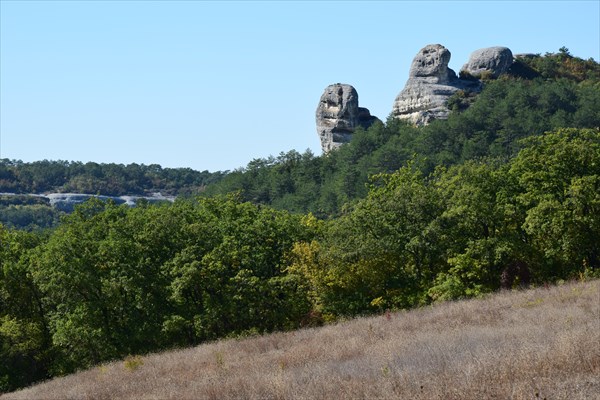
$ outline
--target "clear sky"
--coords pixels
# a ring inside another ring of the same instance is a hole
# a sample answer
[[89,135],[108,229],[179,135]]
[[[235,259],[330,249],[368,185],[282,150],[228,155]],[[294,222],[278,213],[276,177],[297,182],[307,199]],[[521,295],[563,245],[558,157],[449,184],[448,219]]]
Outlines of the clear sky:
[[575,57],[600,59],[600,1],[298,1],[21,1],[1,0],[0,46],[0,157],[26,161],[57,160],[157,164],[167,167],[188,167],[199,170],[232,170],[246,165],[250,160],[291,150],[321,152],[315,126],[315,109],[325,86],[338,82],[352,84],[358,91],[360,104],[384,121],[390,113],[395,96],[404,88],[412,58],[425,44],[440,43],[452,52],[451,66],[457,73],[474,49],[498,45],[507,46],[515,53],[553,53],[565,45]]

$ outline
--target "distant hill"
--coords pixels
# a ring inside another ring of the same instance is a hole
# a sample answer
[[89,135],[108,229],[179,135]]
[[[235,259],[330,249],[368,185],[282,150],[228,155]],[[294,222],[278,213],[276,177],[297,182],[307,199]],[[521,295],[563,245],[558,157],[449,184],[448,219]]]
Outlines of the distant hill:
[[213,195],[239,191],[245,200],[295,212],[311,212],[317,216],[325,218],[339,215],[344,205],[367,196],[370,175],[394,172],[414,158],[421,160],[422,170],[426,175],[439,166],[449,166],[476,159],[493,158],[504,162],[515,156],[522,147],[522,139],[560,128],[600,128],[600,64],[592,59],[586,60],[573,56],[563,47],[556,53],[520,55],[507,72],[496,78],[490,76],[482,81],[482,88],[479,94],[466,90],[458,90],[446,102],[450,112],[446,120],[436,120],[426,126],[418,127],[390,115],[385,123],[375,122],[367,129],[358,126],[353,132],[351,141],[324,156],[318,156],[308,151],[301,153],[292,151],[273,157],[253,160],[244,168],[231,172],[217,182],[208,186],[203,195]]
[[382,398],[417,399],[593,399],[600,393],[600,340],[599,303],[600,280],[527,290],[497,293],[481,300],[458,301],[410,311],[357,319],[323,327],[242,339],[224,340],[187,349],[143,356],[133,356],[2,396],[6,400],[29,399],[229,399],[233,398],[322,399],[345,398],[351,399]]
[[[507,71],[495,79],[493,74],[482,80],[480,93],[460,89],[447,100],[446,108],[451,111],[446,120],[437,120],[427,126],[418,127],[390,115],[386,123],[376,120],[367,130],[359,127],[353,132],[351,141],[323,157],[308,151],[301,153],[295,150],[252,161],[245,167],[234,171],[202,172],[186,168],[163,168],[159,165],[121,164],[104,164],[46,160],[29,163],[6,159],[0,160],[0,191],[22,194],[41,193],[75,193],[112,196],[149,196],[158,192],[165,196],[212,195],[239,192],[244,200],[294,212],[309,212],[323,218],[339,215],[344,205],[367,196],[369,176],[396,171],[414,157],[421,159],[424,173],[429,173],[437,166],[447,166],[485,157],[507,160],[515,155],[521,147],[521,139],[559,128],[600,128],[600,64],[592,59],[584,60],[570,54],[567,48],[563,47],[556,53],[518,55]],[[35,228],[48,226],[46,222],[35,224],[31,216],[46,213],[42,221],[58,220],[57,213],[47,208],[13,207],[9,210],[0,206],[0,221],[9,226]]]
[[[215,183],[223,178],[228,172],[195,171],[189,168],[163,168],[159,165],[99,163],[90,162],[48,161],[24,162],[16,160],[0,159],[0,222],[8,227],[29,230],[38,230],[56,226],[64,212],[69,212],[73,210],[74,205],[92,196],[101,196],[106,199],[111,199],[119,204],[134,204],[137,199],[142,198],[150,202],[171,200],[177,196],[188,196],[200,194],[207,185]],[[60,197],[61,193],[70,195]]]
[[51,161],[47,160],[32,162],[23,162],[18,160],[0,159],[0,193],[7,192],[20,194],[63,193],[75,193],[111,196],[136,195],[143,196],[159,192],[165,195],[196,194],[209,184],[214,183],[221,179],[227,172],[196,171],[189,168],[163,168],[159,165],[99,163],[89,162]]

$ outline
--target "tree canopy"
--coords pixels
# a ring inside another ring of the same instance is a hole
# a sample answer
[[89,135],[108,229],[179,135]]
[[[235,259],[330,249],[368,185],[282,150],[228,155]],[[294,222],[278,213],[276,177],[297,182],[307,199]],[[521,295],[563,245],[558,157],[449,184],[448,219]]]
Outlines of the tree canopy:
[[[217,339],[316,325],[346,317],[429,304],[438,301],[483,295],[496,290],[600,276],[600,121],[598,113],[597,64],[575,60],[568,54],[558,54],[523,65],[540,76],[531,80],[517,75],[488,82],[483,92],[464,110],[457,109],[450,118],[419,129],[393,119],[356,132],[352,141],[326,156],[294,152],[252,161],[245,169],[232,172],[196,196],[182,196],[172,204],[140,203],[134,208],[92,198],[67,215],[44,214],[45,200],[26,197],[2,199],[5,213],[28,206],[39,226],[28,230],[0,224],[0,393],[112,359]],[[31,167],[5,162],[0,179],[16,174],[25,176]],[[60,220],[53,229],[42,229],[44,218]],[[102,165],[88,165],[86,174],[104,170]],[[149,166],[144,174],[161,174],[160,169]]]

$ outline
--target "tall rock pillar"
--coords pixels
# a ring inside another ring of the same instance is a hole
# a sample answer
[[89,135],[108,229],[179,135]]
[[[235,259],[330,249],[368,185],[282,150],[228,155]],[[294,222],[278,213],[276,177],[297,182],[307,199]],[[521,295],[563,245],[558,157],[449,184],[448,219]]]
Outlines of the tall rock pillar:
[[378,119],[370,114],[368,109],[359,107],[357,92],[353,86],[346,84],[336,83],[328,86],[324,91],[320,99],[316,112],[316,122],[318,134],[320,139],[323,152],[326,153],[337,148],[343,144],[349,142],[355,129],[360,126],[367,128],[369,126]]

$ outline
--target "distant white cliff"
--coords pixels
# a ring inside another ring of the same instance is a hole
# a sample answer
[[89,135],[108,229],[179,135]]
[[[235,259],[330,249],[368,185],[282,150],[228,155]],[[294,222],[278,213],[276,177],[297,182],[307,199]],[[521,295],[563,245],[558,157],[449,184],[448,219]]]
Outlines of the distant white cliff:
[[0,196],[26,196],[39,197],[48,199],[50,205],[59,210],[67,212],[72,212],[75,206],[84,202],[92,197],[100,199],[104,201],[112,200],[117,204],[125,204],[134,207],[139,200],[143,200],[152,203],[167,201],[172,202],[177,198],[174,196],[165,196],[160,193],[155,193],[150,196],[138,196],[132,195],[116,196],[94,195],[90,194],[70,193],[31,194],[0,193]]

